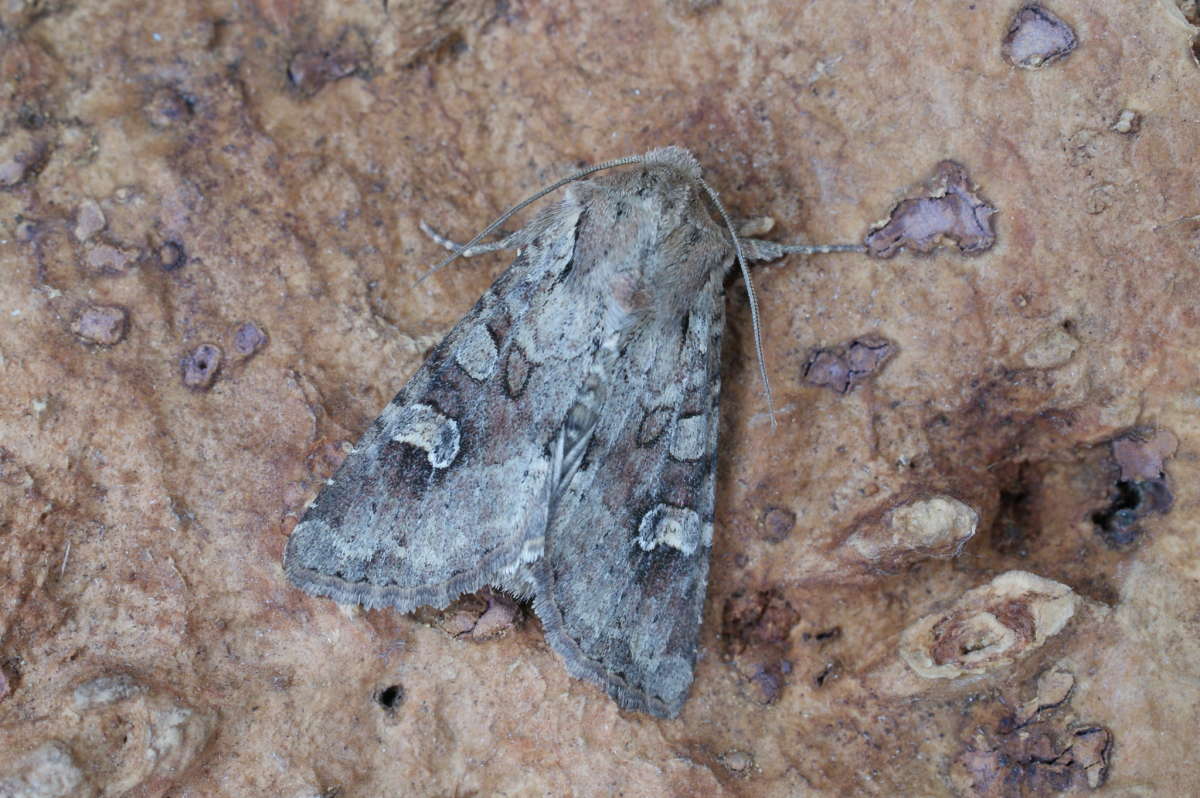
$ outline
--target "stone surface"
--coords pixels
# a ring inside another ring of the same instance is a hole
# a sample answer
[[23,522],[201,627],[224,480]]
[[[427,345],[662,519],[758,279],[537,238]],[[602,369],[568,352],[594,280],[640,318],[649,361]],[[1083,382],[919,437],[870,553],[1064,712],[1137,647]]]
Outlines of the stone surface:
[[951,497],[935,496],[906,502],[890,511],[877,523],[863,523],[842,545],[850,559],[857,556],[876,569],[891,570],[915,560],[937,557],[945,558],[957,555],[977,530],[978,514],[971,507]]
[[6,773],[0,774],[0,794],[8,798],[65,798],[69,796],[91,796],[95,793],[86,782],[84,776],[71,754],[60,742],[50,741],[21,758],[7,761]]
[[976,254],[990,249],[995,244],[994,216],[997,209],[980,195],[963,165],[950,161],[942,161],[921,191],[897,204],[887,219],[866,236],[865,243],[869,252],[878,257],[891,257],[902,249],[909,249],[915,252],[928,253],[947,245],[954,245],[965,254]]
[[1022,7],[1014,17],[1003,43],[1003,53],[1006,60],[1019,67],[1031,69],[1041,68],[1067,57],[1079,45],[1075,33],[1070,25],[1040,4],[1034,3]]
[[[1064,37],[1027,37],[1004,46],[1021,4],[685,1],[584,3],[457,2],[14,2],[0,4],[0,520],[0,783],[47,794],[168,796],[581,795],[1009,795],[1104,789],[1116,794],[1199,794],[1193,739],[1200,720],[1200,509],[1200,313],[1200,198],[1196,28],[1177,3],[1044,3],[1077,41],[1069,56],[1016,63],[1063,49]],[[800,257],[754,268],[776,408],[773,427],[756,376],[745,288],[729,282],[717,511],[701,652],[690,700],[673,723],[621,712],[591,685],[569,678],[526,609],[476,596],[451,615],[355,611],[303,595],[284,580],[279,561],[288,530],[349,446],[507,262],[504,254],[460,262],[416,283],[445,253],[418,228],[421,222],[463,241],[511,204],[576,166],[671,143],[692,148],[734,219],[773,218],[772,239],[859,243],[951,160],[970,176],[956,197],[986,199],[994,242],[966,257],[943,230],[932,253]],[[1012,570],[1069,587],[1079,606],[1059,633],[988,672],[927,680],[901,659],[901,632]],[[890,341],[892,355],[854,390],[839,392],[804,380],[808,354],[873,335]],[[977,515],[974,536],[944,535],[924,549],[887,525],[896,507],[947,496]],[[77,326],[82,308],[123,308],[130,321],[116,345],[89,345]],[[206,346],[224,350],[225,362],[191,389],[180,359]],[[236,333],[249,319],[267,337]],[[864,535],[884,556],[862,556]]]
[[71,326],[71,330],[83,341],[106,346],[111,346],[120,342],[128,332],[129,320],[128,312],[124,308],[117,306],[90,304],[80,308]]
[[75,238],[81,242],[86,241],[105,227],[106,221],[103,212],[98,203],[91,199],[85,199],[79,206],[77,213],[77,220],[74,232]]
[[838,393],[847,393],[859,384],[871,378],[895,353],[895,348],[891,341],[880,336],[867,335],[832,347],[817,349],[809,355],[802,370],[803,378],[810,384],[828,388]]
[[1079,599],[1068,586],[1021,571],[1011,571],[997,577],[986,585],[968,591],[946,611],[926,616],[904,630],[901,636],[900,656],[919,676],[929,679],[952,679],[966,675],[987,673],[1010,668],[1016,660],[1027,657],[1064,628],[1074,615]]

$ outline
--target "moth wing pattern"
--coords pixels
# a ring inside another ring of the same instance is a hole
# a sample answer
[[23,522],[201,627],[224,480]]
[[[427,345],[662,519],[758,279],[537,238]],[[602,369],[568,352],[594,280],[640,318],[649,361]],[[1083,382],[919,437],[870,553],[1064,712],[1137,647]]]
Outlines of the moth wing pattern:
[[645,154],[637,169],[567,186],[564,198],[505,241],[521,247],[515,261],[437,348],[361,439],[292,532],[283,558],[288,577],[307,592],[369,607],[444,607],[458,595],[491,584],[532,599],[548,640],[573,675],[597,683],[624,708],[676,717],[690,690],[697,653],[712,540],[725,275],[735,255],[723,227],[715,226],[704,207],[699,166],[686,150],[666,148]]
[[627,343],[608,402],[594,433],[595,458],[584,462],[558,501],[548,530],[545,556],[532,566],[536,610],[551,646],[562,655],[571,674],[600,684],[622,707],[673,718],[680,711],[692,682],[705,596],[713,526],[721,344],[724,321],[723,272],[718,270],[694,299],[683,326],[648,329]]
[[511,435],[512,430],[554,430],[568,410],[592,356],[602,308],[591,308],[571,294],[574,283],[560,279],[570,270],[581,205],[568,198],[540,213],[527,227],[529,242],[469,313],[463,317],[360,439],[292,531],[284,556],[285,571],[293,583],[310,593],[369,607],[391,606],[405,612],[423,605],[441,608],[458,596],[489,584],[511,583],[507,576],[538,555],[547,520],[547,477],[551,466],[545,442],[534,435]]

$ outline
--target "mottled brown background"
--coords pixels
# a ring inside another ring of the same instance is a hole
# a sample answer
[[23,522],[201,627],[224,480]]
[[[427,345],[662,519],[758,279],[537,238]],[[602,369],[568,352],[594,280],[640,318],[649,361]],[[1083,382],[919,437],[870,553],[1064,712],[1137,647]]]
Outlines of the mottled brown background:
[[[1102,791],[1115,796],[1200,793],[1194,742],[1200,719],[1200,575],[1197,502],[1200,203],[1200,75],[1182,2],[1048,2],[1079,38],[1071,56],[1038,70],[1017,68],[1001,56],[1016,2],[444,2],[86,2],[2,0],[0,19],[0,788],[26,796],[925,795],[1087,792],[1071,742],[1088,729],[1109,735]],[[771,214],[778,238],[857,241],[947,158],[960,162],[996,209],[997,244],[985,253],[794,259],[756,269],[779,426],[772,430],[755,373],[744,288],[730,285],[717,526],[701,657],[690,701],[675,722],[621,712],[593,686],[569,678],[530,618],[474,635],[462,622],[482,601],[439,616],[354,611],[305,596],[285,583],[279,562],[287,532],[340,455],[505,264],[503,256],[457,264],[416,286],[415,279],[439,254],[417,222],[466,238],[510,203],[577,165],[671,143],[692,148],[735,215]],[[901,630],[1012,568],[1067,584],[1082,602],[1067,627],[1043,646],[985,676],[922,680],[899,659]],[[979,530],[956,558],[907,557],[865,568],[846,542],[900,504],[932,493],[953,495],[979,512]],[[1120,506],[1121,462],[1110,443],[1130,432],[1166,445],[1165,501],[1114,538],[1093,520]],[[886,337],[897,351],[878,373],[843,395],[804,381],[811,353],[867,335]],[[1040,674],[1070,672],[1071,694],[1022,727]],[[1112,128],[1126,109],[1138,124]]]

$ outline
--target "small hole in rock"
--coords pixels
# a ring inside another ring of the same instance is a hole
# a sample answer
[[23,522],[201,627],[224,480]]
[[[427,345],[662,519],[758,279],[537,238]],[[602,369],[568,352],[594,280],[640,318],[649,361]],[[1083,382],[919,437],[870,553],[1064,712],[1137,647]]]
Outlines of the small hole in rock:
[[1036,479],[1030,470],[1023,466],[1006,487],[1001,488],[996,516],[990,531],[990,546],[997,552],[1005,555],[1014,554],[1022,557],[1027,556],[1030,544],[1037,536],[1041,524],[1035,515],[1036,497],[1031,494],[1030,485],[1036,484]]
[[404,700],[404,691],[402,685],[391,685],[379,691],[376,695],[376,701],[383,709],[389,712],[394,712]]
[[1108,506],[1092,514],[1091,518],[1103,540],[1112,548],[1119,549],[1128,547],[1140,538],[1142,531],[1138,522],[1147,515],[1167,513],[1171,508],[1174,498],[1164,478],[1139,481],[1118,480]]
[[817,675],[814,680],[815,684],[818,688],[823,687],[825,683],[833,678],[836,678],[839,667],[838,663],[835,661],[827,663]]

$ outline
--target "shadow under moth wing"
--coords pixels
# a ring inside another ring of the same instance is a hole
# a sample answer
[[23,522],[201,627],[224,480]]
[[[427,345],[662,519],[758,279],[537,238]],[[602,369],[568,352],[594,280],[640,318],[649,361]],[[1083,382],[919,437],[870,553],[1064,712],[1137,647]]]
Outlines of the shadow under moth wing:
[[[734,245],[705,209],[699,165],[687,151],[671,147],[621,162],[639,164],[630,170],[568,184],[563,199],[504,241],[465,252],[520,246],[515,262],[452,331],[370,428],[305,513],[289,539],[283,562],[290,580],[310,593],[371,607],[445,606],[457,596],[489,584],[532,599],[549,641],[573,675],[598,683],[623,707],[672,718],[681,709],[693,677],[712,535],[724,277],[734,260]],[[739,239],[750,258],[778,258],[786,251],[771,242]]]

